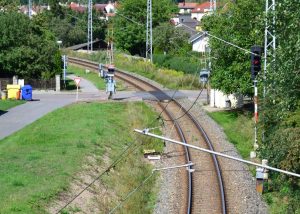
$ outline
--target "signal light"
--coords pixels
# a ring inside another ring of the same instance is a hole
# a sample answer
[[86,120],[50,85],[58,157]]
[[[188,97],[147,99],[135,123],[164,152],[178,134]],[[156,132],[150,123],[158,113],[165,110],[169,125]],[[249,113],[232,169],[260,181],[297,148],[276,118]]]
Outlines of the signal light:
[[259,46],[252,46],[251,48],[251,52],[254,54],[251,54],[251,75],[252,79],[255,79],[259,71],[261,71],[261,49],[263,49]]

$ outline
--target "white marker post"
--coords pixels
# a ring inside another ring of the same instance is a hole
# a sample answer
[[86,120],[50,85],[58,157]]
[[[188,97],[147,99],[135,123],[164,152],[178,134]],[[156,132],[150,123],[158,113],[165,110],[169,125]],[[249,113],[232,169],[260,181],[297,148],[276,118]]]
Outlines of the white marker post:
[[79,84],[81,80],[79,77],[75,77],[74,80],[76,84],[77,88],[76,99],[77,102],[78,100],[79,88]]

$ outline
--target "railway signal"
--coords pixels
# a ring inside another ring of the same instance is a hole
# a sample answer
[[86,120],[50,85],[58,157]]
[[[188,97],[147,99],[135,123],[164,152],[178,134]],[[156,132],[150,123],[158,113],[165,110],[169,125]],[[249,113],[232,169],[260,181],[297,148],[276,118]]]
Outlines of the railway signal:
[[253,80],[255,79],[257,75],[261,70],[261,47],[259,46],[252,46],[251,49],[252,54],[251,55],[251,76]]

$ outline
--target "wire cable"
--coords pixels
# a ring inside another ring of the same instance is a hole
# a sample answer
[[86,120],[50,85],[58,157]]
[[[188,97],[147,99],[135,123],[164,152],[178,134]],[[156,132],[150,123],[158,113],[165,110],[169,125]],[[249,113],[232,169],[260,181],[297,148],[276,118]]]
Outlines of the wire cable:
[[124,202],[133,194],[137,191],[143,186],[146,184],[149,179],[153,176],[155,171],[153,171],[142,183],[133,190],[127,194],[125,198],[121,199],[121,202],[110,211],[109,214],[111,214],[115,212],[119,207],[121,207]]
[[[55,213],[58,214],[69,205],[85,191],[90,187],[105,174],[107,173],[119,163],[120,163],[123,158],[128,156],[140,146],[141,144],[135,144],[135,142],[132,142],[126,149],[119,154],[117,159],[104,171],[91,182],[84,188],[78,193],[70,200],[61,208]],[[123,156],[133,145],[137,145],[136,146],[131,152],[127,154],[127,156]]]
[[181,119],[183,117],[191,110],[198,100],[201,94],[202,94],[203,89],[203,87],[195,100],[188,110],[185,110],[185,113],[182,115],[174,119],[164,119],[162,118],[163,121],[175,121]]

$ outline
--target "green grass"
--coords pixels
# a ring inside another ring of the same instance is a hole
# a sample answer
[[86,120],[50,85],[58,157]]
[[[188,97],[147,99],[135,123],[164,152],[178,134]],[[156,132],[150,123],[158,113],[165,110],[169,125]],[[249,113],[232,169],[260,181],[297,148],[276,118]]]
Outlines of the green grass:
[[4,111],[9,109],[18,105],[20,105],[26,102],[27,101],[21,100],[0,100],[0,111]]
[[249,113],[245,113],[241,111],[221,111],[219,112],[214,112],[208,113],[217,123],[223,127],[224,131],[227,136],[229,141],[234,144],[237,149],[243,158],[249,159],[250,152],[253,148],[254,137],[253,136],[254,132],[254,128],[253,127],[254,123],[251,119],[251,115]]
[[[62,192],[68,190],[72,177],[82,170],[81,166],[86,162],[86,158],[92,155],[98,157],[99,164],[103,163],[102,158],[103,153],[109,156],[111,163],[131,142],[146,143],[145,148],[155,148],[158,152],[162,150],[163,145],[152,139],[133,135],[133,128],[140,128],[147,127],[157,117],[144,103],[108,103],[104,104],[96,103],[82,103],[73,105],[54,111],[13,135],[0,141],[0,213],[10,214],[15,213],[46,213],[45,207]],[[142,181],[145,175],[151,172],[151,167],[142,160],[142,146],[124,160],[110,173],[105,176],[111,177],[106,182],[114,194],[109,204],[105,204],[106,209],[110,209],[125,195]],[[151,183],[133,197],[134,201],[130,198],[122,213],[151,213],[155,197],[152,187]],[[131,182],[122,182],[127,180]]]
[[[69,65],[68,68],[68,72],[81,77],[88,80],[94,84],[99,90],[104,90],[105,88],[105,83],[103,79],[98,76],[99,75],[93,72],[87,73],[86,73],[85,69],[81,68],[77,66],[71,65]],[[75,88],[76,90],[76,87]]]

